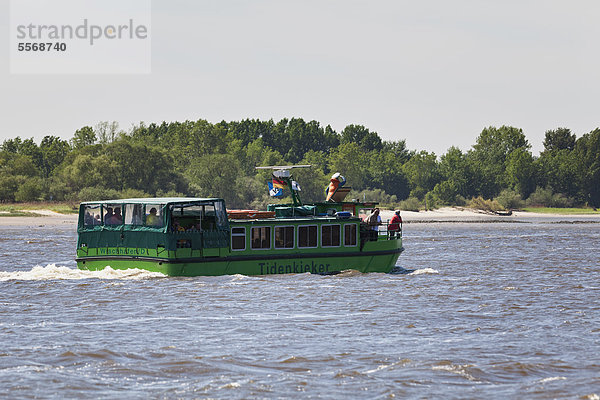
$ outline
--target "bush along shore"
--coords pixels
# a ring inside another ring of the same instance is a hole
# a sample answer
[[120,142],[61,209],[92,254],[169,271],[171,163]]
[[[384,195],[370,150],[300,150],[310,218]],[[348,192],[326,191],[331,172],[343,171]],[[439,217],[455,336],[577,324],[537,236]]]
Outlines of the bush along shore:
[[[302,199],[308,202],[324,200],[324,189],[334,171],[342,173],[353,190],[347,197],[381,202],[383,207],[416,211],[437,209],[446,206],[463,206],[497,213],[520,209],[539,210],[541,206],[559,209],[577,207],[592,213],[600,204],[600,129],[595,129],[578,137],[567,128],[557,128],[546,131],[543,150],[538,156],[531,153],[531,146],[522,130],[512,126],[486,127],[480,132],[471,149],[465,152],[453,146],[440,156],[424,150],[408,150],[405,140],[385,141],[378,134],[361,125],[348,125],[340,133],[315,121],[293,118],[276,121],[248,120],[212,123],[205,120],[139,124],[126,131],[120,129],[116,123],[103,122],[78,129],[69,140],[47,135],[40,143],[18,137],[5,140],[0,147],[0,203],[43,201],[70,205],[87,200],[156,196],[195,196],[224,198],[230,208],[261,208],[275,200],[269,197],[266,182],[271,178],[269,171],[257,171],[254,167],[269,165],[312,164],[313,168],[294,171],[295,178],[302,186]],[[13,213],[28,207],[11,208]],[[68,209],[56,210],[68,214]]]

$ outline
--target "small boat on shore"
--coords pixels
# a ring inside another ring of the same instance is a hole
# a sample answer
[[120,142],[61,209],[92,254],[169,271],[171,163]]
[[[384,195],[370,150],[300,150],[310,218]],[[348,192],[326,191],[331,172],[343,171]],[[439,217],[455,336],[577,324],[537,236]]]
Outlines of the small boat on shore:
[[377,206],[375,202],[339,201],[342,196],[330,192],[330,200],[322,203],[302,204],[298,195],[299,188],[289,172],[294,166],[262,167],[273,169],[278,183],[283,182],[292,192],[293,204],[271,204],[266,211],[246,210],[227,210],[224,199],[217,198],[141,198],[85,202],[80,205],[78,225],[77,264],[80,269],[99,270],[109,266],[115,269],[138,268],[174,276],[227,275],[231,274],[258,275],[298,273],[333,274],[346,270],[387,273],[392,271],[402,250],[402,229],[388,233],[386,225],[372,226],[362,221],[361,213]]

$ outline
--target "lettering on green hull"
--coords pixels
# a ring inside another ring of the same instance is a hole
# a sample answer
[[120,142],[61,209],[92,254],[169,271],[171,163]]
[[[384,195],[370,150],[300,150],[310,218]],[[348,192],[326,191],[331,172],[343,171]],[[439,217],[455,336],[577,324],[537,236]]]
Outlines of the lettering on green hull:
[[100,255],[148,255],[148,250],[144,248],[98,248],[97,252],[99,256]]
[[261,275],[272,274],[304,273],[309,272],[314,274],[330,272],[330,264],[316,263],[314,261],[302,263],[304,262],[282,263],[280,263],[276,262],[259,262],[258,264],[260,267]]

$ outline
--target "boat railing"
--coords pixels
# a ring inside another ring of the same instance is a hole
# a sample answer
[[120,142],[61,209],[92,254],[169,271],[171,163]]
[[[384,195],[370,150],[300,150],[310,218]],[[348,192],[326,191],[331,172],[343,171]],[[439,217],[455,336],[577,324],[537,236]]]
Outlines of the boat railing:
[[402,223],[399,224],[399,230],[389,230],[390,220],[383,220],[380,224],[375,227],[378,228],[374,230],[375,226],[371,226],[365,223],[361,223],[361,237],[368,241],[389,240],[394,240],[402,238]]
[[384,240],[389,239],[394,239],[402,237],[402,223],[399,224],[398,229],[390,229],[390,224],[391,220],[383,220],[379,227],[378,232],[378,236]]

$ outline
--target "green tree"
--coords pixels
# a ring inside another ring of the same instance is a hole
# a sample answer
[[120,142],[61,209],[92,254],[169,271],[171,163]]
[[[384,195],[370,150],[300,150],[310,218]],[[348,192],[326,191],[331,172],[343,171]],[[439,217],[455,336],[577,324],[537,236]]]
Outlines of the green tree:
[[98,139],[101,144],[108,144],[113,142],[118,139],[120,135],[119,126],[117,122],[115,121],[110,122],[106,121],[100,121],[96,126],[94,130],[95,135]]
[[80,149],[86,146],[92,145],[96,142],[97,138],[92,127],[88,126],[84,126],[76,131],[72,139],[71,140],[71,144],[74,149]]
[[[25,190],[32,187],[33,180],[38,184],[39,171],[37,167],[30,156],[16,153],[11,153],[7,151],[0,151],[0,202],[11,202],[16,200],[17,193],[21,190],[18,196],[19,201],[29,200],[32,196],[25,196]],[[32,181],[28,183],[26,188],[21,189],[21,186],[28,181]],[[41,192],[36,192],[34,198],[40,197]]]
[[571,133],[570,129],[566,128],[558,128],[554,130],[548,130],[545,134],[545,138],[543,142],[545,152],[551,152],[563,150],[568,150],[570,151],[574,149],[576,139],[576,135]]
[[19,179],[17,176],[0,173],[0,202],[15,202],[15,193],[19,187]]
[[18,202],[28,202],[35,201],[39,200],[44,190],[43,182],[40,178],[35,177],[26,179],[21,183],[16,191],[14,196],[14,200]]
[[582,198],[595,208],[600,207],[600,127],[593,131],[584,135],[577,140],[573,151],[575,158],[578,162],[578,171],[580,192]]
[[518,192],[523,198],[527,198],[536,188],[536,166],[532,154],[523,148],[518,148],[510,153],[506,161],[506,172],[507,180],[511,188]]
[[380,151],[372,151],[364,155],[367,161],[369,185],[370,189],[382,189],[387,195],[392,195],[401,200],[407,198],[410,192],[410,186],[408,180],[402,167],[404,158],[403,155],[398,156],[396,152],[389,148],[385,148]]
[[352,124],[345,127],[341,134],[341,138],[340,143],[344,144],[349,143],[356,143],[362,148],[367,151],[377,150],[381,150],[383,146],[383,142],[376,132],[372,132],[367,128],[361,125],[354,125]]
[[338,148],[332,151],[328,159],[329,168],[332,173],[339,172],[346,177],[347,185],[359,191],[368,187],[369,180],[367,167],[366,156],[364,152],[357,143],[353,142],[341,144]]
[[332,147],[336,147],[339,143],[337,136],[329,127],[325,131],[317,121],[311,121],[305,124],[304,120],[297,118],[292,118],[289,123],[286,130],[286,135],[288,136],[289,150],[284,157],[292,163],[298,163],[308,151],[316,151],[329,152]]
[[41,142],[39,148],[42,155],[42,172],[44,177],[47,178],[51,175],[57,166],[61,164],[71,149],[68,142],[55,136],[45,136]]
[[440,182],[441,177],[436,155],[425,151],[421,151],[413,155],[410,160],[403,165],[403,170],[410,184],[411,191],[410,194],[411,197],[416,197],[423,199],[426,193],[432,190],[436,184]]
[[236,184],[237,180],[241,175],[241,168],[238,161],[233,156],[226,154],[210,154],[196,160],[190,165],[187,173],[189,178],[191,188],[195,195],[202,197],[215,197],[225,199],[226,203],[230,208],[234,208],[243,206],[238,195]]
[[142,190],[147,193],[154,194],[159,190],[166,192],[173,190],[177,192],[183,192],[187,190],[182,176],[176,172],[173,158],[160,148],[149,146],[129,140],[122,139],[106,146],[104,152],[113,166],[110,170],[110,187],[122,191],[128,189]]
[[559,149],[561,150],[543,151],[535,162],[539,171],[538,186],[544,187],[549,186],[555,193],[562,193],[570,197],[581,197],[580,189],[579,166],[576,153],[571,150],[567,149]]
[[440,173],[443,181],[450,182],[444,186],[444,194],[443,198],[445,202],[448,197],[449,189],[455,190],[454,196],[459,195],[465,197],[471,197],[477,194],[477,186],[475,181],[474,170],[471,160],[458,148],[453,146],[449,148],[445,154],[441,156],[439,165],[440,169]]
[[15,154],[19,152],[21,145],[22,141],[20,137],[17,137],[13,139],[7,139],[3,142],[1,147],[0,145],[0,149],[5,152]]
[[499,128],[493,127],[485,128],[478,137],[475,144],[467,156],[472,159],[475,173],[481,176],[478,192],[486,198],[494,198],[502,189],[509,186],[505,174],[507,157],[515,150],[520,149],[529,150],[531,147],[521,129],[508,126],[503,126]]

